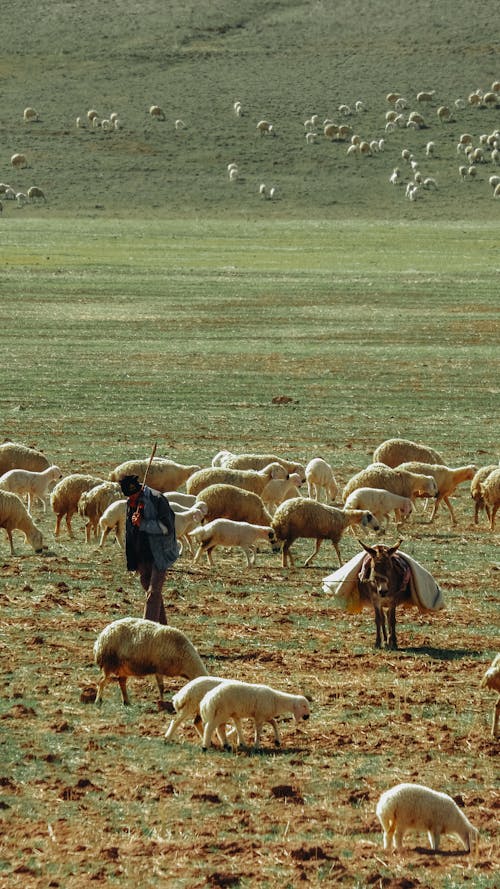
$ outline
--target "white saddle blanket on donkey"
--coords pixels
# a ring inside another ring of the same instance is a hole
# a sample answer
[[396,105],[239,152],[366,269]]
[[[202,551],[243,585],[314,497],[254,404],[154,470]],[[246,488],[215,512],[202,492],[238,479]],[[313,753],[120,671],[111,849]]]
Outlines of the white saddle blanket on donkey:
[[[333,595],[333,605],[350,613],[360,613],[364,607],[372,607],[369,599],[361,595],[358,586],[358,579],[363,562],[366,557],[365,551],[361,551],[344,565],[323,579],[323,591]],[[398,549],[398,554],[407,562],[410,569],[410,580],[411,600],[408,604],[414,604],[422,612],[436,611],[445,607],[443,595],[441,590],[432,575],[419,563],[407,554]]]

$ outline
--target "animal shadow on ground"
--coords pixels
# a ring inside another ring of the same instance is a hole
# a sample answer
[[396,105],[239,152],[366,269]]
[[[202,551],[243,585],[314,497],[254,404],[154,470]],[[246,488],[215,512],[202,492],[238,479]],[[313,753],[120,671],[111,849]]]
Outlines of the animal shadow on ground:
[[447,661],[459,660],[465,657],[480,657],[482,653],[476,650],[460,649],[440,649],[425,645],[423,646],[400,646],[399,651],[407,653],[426,655],[437,660],[449,660]]

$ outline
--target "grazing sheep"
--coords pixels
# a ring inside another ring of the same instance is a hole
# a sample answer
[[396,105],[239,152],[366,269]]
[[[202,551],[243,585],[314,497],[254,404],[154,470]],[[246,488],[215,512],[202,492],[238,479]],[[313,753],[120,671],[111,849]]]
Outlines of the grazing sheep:
[[174,509],[176,504],[185,509],[187,509],[195,504],[197,499],[195,495],[193,495],[174,490],[172,491],[162,492]]
[[17,192],[15,196],[16,201],[18,205],[18,207],[24,207],[28,200],[27,195],[23,192]]
[[101,668],[103,675],[98,684],[98,689],[95,704],[101,704],[103,690],[109,682],[118,679],[124,705],[130,704],[126,686],[128,677],[140,677],[155,674],[160,695],[163,699],[164,687],[163,676],[182,676],[189,680],[207,673],[200,657],[193,644],[183,632],[170,626],[165,626],[152,621],[140,618],[127,617],[114,621],[102,630],[94,645],[94,657],[96,665]]
[[7,441],[0,445],[0,474],[3,474],[9,470],[14,469],[24,469],[35,472],[39,472],[48,468],[50,464],[48,459],[40,451],[15,442]]
[[490,524],[490,530],[494,531],[495,525],[495,520],[496,514],[500,505],[500,468],[497,468],[490,473],[482,484],[483,497],[486,510],[489,510]]
[[233,167],[229,172],[229,180],[232,182],[237,180],[239,176],[239,172],[237,167]]
[[458,485],[466,481],[472,480],[477,470],[476,465],[469,465],[456,468],[452,468],[438,464],[430,464],[423,462],[411,461],[406,463],[400,464],[399,469],[413,473],[431,476],[435,479],[438,491],[437,495],[434,501],[433,508],[430,519],[431,523],[434,518],[441,502],[444,501],[450,513],[454,525],[457,521],[449,498],[452,496]]
[[441,834],[449,834],[457,836],[462,842],[464,848],[468,853],[477,843],[479,834],[451,797],[444,793],[435,791],[423,785],[407,783],[401,783],[382,793],[376,807],[376,813],[381,823],[384,833],[384,849],[388,850],[392,845],[398,852],[402,851],[404,834],[410,829],[427,831],[432,849],[438,851]]
[[259,132],[261,136],[266,135],[275,134],[273,125],[268,121],[263,119],[258,122],[256,128]]
[[283,478],[287,477],[287,470],[278,462],[272,463],[260,470],[229,469],[225,467],[210,467],[198,471],[189,477],[186,483],[186,489],[188,494],[198,495],[200,491],[212,484],[232,484],[245,490],[249,490],[260,495],[269,481],[275,478]]
[[227,518],[237,521],[243,521],[258,525],[271,525],[271,515],[265,507],[260,497],[256,494],[228,484],[215,484],[209,486],[200,492],[197,498],[207,504],[207,512],[205,518],[206,523],[218,518]]
[[204,726],[202,746],[205,751],[211,744],[214,731],[218,729],[224,734],[225,723],[232,721],[236,724],[237,747],[242,743],[238,722],[243,718],[252,718],[255,727],[254,748],[259,749],[262,728],[265,723],[270,723],[273,728],[276,746],[280,746],[281,740],[276,717],[286,713],[292,713],[297,724],[308,719],[310,714],[309,702],[304,696],[285,693],[265,685],[245,683],[234,680],[226,680],[216,686],[204,696],[200,703],[200,713]]
[[96,538],[101,517],[107,508],[114,502],[122,497],[121,487],[118,484],[110,482],[102,482],[89,489],[82,492],[78,502],[78,511],[82,518],[86,519],[85,528],[86,543],[90,544],[91,534]]
[[334,123],[329,123],[324,126],[323,132],[325,137],[331,139],[332,141],[338,137],[339,133],[339,126]]
[[353,491],[347,498],[344,504],[344,509],[358,509],[370,511],[375,517],[382,527],[384,519],[389,522],[389,514],[394,511],[396,522],[400,522],[403,517],[408,517],[411,513],[413,509],[413,504],[410,498],[400,496],[384,489],[361,487]]
[[498,694],[493,713],[491,732],[492,737],[496,738],[498,731],[498,727],[500,719],[500,652],[495,657],[492,663],[484,675],[481,682],[481,687],[489,688],[497,692]]
[[117,541],[121,548],[125,549],[125,533],[127,506],[127,499],[119,499],[111,503],[104,511],[99,521],[99,525],[101,532],[99,547],[102,548],[106,539],[111,532],[114,532]]
[[172,719],[165,734],[165,739],[170,741],[181,724],[185,722],[190,718],[194,718],[194,724],[196,729],[201,738],[203,732],[200,730],[201,720],[199,710],[201,701],[208,692],[226,680],[222,678],[209,675],[194,678],[180,689],[172,698],[172,703],[176,714]]
[[190,531],[189,536],[199,546],[194,559],[194,563],[198,562],[203,552],[206,553],[208,564],[213,567],[212,553],[216,546],[241,548],[245,554],[248,568],[255,565],[256,548],[259,541],[264,540],[271,544],[273,552],[279,552],[280,546],[270,525],[258,525],[243,521],[236,521],[225,518],[217,518]]
[[182,119],[176,119],[175,122],[174,127],[175,125],[175,130],[179,132],[180,131],[187,129],[187,127],[185,123]]
[[222,464],[225,468],[232,469],[247,469],[260,470],[273,463],[279,463],[286,469],[288,473],[297,473],[301,475],[302,481],[305,481],[305,468],[303,464],[291,461],[272,454],[231,454],[223,459]]
[[323,459],[318,457],[310,460],[306,466],[305,471],[309,497],[319,501],[324,492],[325,499],[330,499],[333,503],[337,494],[338,486],[331,466]]
[[493,194],[494,198],[496,198],[500,197],[500,183],[495,186]]
[[418,102],[432,102],[435,94],[435,89],[430,91],[422,91],[418,92],[416,98]]
[[165,121],[166,120],[165,113],[159,105],[151,105],[149,109],[149,114],[153,119]]
[[46,502],[45,498],[48,494],[51,486],[56,480],[62,478],[62,472],[58,466],[52,465],[46,469],[35,473],[25,469],[12,469],[3,474],[0,478],[0,489],[6,491],[17,494],[20,497],[27,494],[27,504],[28,512],[31,513],[31,507],[35,500],[39,500],[42,503],[43,511],[46,512]]
[[212,458],[211,465],[214,467],[219,467],[223,465],[225,460],[235,456],[233,453],[225,449],[224,449],[217,452],[215,456]]
[[450,108],[446,106],[440,106],[436,112],[438,118],[442,123],[446,121],[452,121],[452,116]]
[[58,482],[52,491],[50,499],[52,509],[56,515],[56,522],[54,534],[56,538],[59,536],[61,521],[65,516],[68,533],[70,537],[74,537],[71,525],[72,516],[77,512],[80,498],[83,493],[100,484],[103,483],[103,479],[84,474],[71,474]]
[[28,190],[27,194],[28,200],[32,201],[35,199],[42,199],[46,202],[46,198],[44,192],[39,187],[35,186],[31,186]]
[[[484,501],[482,485],[489,475],[498,468],[498,464],[491,464],[479,468],[471,481],[471,496],[474,502],[474,523],[478,525],[479,519],[479,514],[482,509],[486,509],[486,505]],[[487,514],[489,519],[489,506],[488,508]]]
[[6,491],[0,491],[0,528],[5,528],[9,542],[11,555],[16,555],[13,542],[12,531],[19,530],[23,532],[27,541],[33,548],[36,553],[41,553],[43,548],[43,539],[40,531],[33,521],[21,500],[16,494]]
[[264,504],[269,511],[274,511],[278,505],[288,499],[301,496],[299,489],[302,483],[301,476],[297,473],[292,473],[285,479],[276,478],[269,481],[263,490],[260,496]]
[[206,513],[206,505],[201,503],[196,503],[192,506],[186,509],[181,508],[171,501],[171,507],[175,514],[175,531],[177,539],[181,544],[187,546],[191,554],[193,554],[192,544],[189,535],[192,530],[202,521]]
[[24,108],[23,116],[24,122],[39,122],[39,114],[35,109],[31,107]]
[[396,468],[399,464],[413,460],[433,464],[444,464],[444,460],[440,456],[435,450],[425,445],[417,443],[407,439],[393,438],[385,441],[376,448],[373,455],[373,463],[383,463],[392,468]]
[[418,497],[427,498],[437,496],[437,485],[433,476],[424,474],[418,474],[401,469],[401,467],[391,468],[382,463],[373,463],[353,476],[344,487],[342,497],[344,503],[353,491],[362,487],[369,487],[383,489],[413,500]]
[[433,141],[429,141],[426,146],[425,152],[427,157],[432,157],[434,154],[435,148],[435,144]]
[[28,166],[27,159],[25,155],[20,153],[16,153],[11,156],[10,162],[12,167],[15,169],[26,167]]
[[[201,468],[197,465],[185,465],[160,457],[153,460],[150,466],[147,479],[148,486],[162,493],[168,490],[173,490],[181,487],[193,473]],[[142,460],[129,460],[117,466],[109,475],[109,480],[117,482],[126,475],[137,475],[142,481],[148,467],[149,459]]]
[[296,498],[286,501],[278,507],[272,519],[271,524],[277,539],[283,543],[282,558],[282,567],[287,567],[289,557],[292,568],[295,563],[290,550],[291,546],[297,538],[312,538],[317,541],[313,553],[305,560],[304,567],[310,565],[318,552],[324,539],[331,540],[341,566],[342,560],[338,544],[343,533],[346,528],[357,524],[379,531],[379,523],[369,511],[340,509],[323,504],[309,498]]
[[95,109],[91,109],[87,111],[87,118],[90,124],[93,125],[94,120],[95,120],[99,117],[98,113]]

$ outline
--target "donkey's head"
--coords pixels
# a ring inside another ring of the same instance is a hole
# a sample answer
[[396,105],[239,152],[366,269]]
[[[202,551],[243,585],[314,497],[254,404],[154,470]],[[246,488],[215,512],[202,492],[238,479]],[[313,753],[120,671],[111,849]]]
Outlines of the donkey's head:
[[392,557],[402,543],[402,538],[395,545],[391,546],[380,544],[369,546],[365,544],[359,539],[359,543],[371,558],[365,570],[365,580],[373,585],[373,588],[380,597],[386,597],[396,592],[394,581],[394,565]]

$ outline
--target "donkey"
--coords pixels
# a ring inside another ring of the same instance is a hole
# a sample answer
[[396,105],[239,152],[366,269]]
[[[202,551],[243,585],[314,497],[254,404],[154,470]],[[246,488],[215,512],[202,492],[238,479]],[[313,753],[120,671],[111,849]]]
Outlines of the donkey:
[[[410,567],[403,557],[395,554],[402,542],[401,538],[396,545],[390,546],[379,544],[372,547],[365,545],[360,539],[358,542],[368,554],[363,563],[358,580],[359,594],[367,593],[374,609],[376,629],[376,648],[382,648],[382,635],[386,647],[392,650],[398,650],[396,634],[396,607],[404,602],[411,601],[410,581],[411,575]],[[384,610],[388,611],[388,617],[389,637],[388,637]]]

